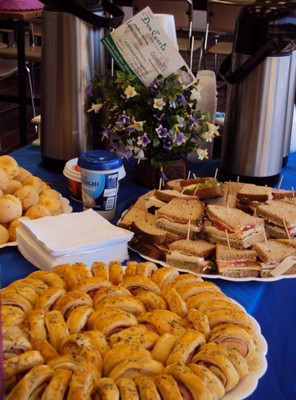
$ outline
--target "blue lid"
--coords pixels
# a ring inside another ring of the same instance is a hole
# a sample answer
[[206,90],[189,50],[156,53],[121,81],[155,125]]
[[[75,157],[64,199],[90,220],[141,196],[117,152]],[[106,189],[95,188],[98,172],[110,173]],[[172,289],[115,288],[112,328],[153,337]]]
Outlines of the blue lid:
[[91,150],[93,151],[88,151],[81,154],[78,159],[78,164],[81,168],[98,171],[110,170],[119,169],[122,165],[122,160],[119,155],[113,152],[101,150]]

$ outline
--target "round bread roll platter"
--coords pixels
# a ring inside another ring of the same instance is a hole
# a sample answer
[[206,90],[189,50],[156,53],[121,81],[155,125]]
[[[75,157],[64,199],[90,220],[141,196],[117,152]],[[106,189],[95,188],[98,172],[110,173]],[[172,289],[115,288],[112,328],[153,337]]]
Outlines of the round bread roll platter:
[[[257,321],[237,303],[224,294],[218,286],[192,274],[181,274],[174,268],[158,268],[154,263],[129,261],[123,267],[119,261],[112,261],[108,265],[97,261],[89,268],[81,263],[59,265],[48,271],[36,271],[1,290],[2,312],[4,387],[6,400],[36,398],[51,399],[57,389],[61,399],[66,395],[69,400],[100,398],[121,399],[145,399],[149,398],[166,400],[177,399],[214,399],[233,400],[244,399],[254,391],[267,367],[266,355],[267,345]],[[138,396],[130,397],[132,392]]]
[[59,192],[52,188],[40,178],[31,174],[29,171],[21,167],[14,158],[8,155],[1,155],[0,160],[0,248],[11,246],[16,246],[16,229],[19,225],[21,219],[34,219],[52,215],[57,215],[65,213],[71,213],[73,210],[68,199],[63,197]]

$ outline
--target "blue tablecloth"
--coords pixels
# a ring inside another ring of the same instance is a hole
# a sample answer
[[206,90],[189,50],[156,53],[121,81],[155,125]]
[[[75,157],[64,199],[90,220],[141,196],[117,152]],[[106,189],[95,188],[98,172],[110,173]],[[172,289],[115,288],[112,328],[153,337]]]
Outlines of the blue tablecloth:
[[[268,344],[268,352],[267,356],[268,368],[265,374],[259,381],[258,386],[254,393],[247,398],[251,400],[296,400],[296,279],[284,279],[274,282],[232,282],[218,279],[214,281],[224,293],[238,302],[257,320],[261,327],[262,332]],[[61,174],[55,173],[42,167],[42,160],[39,148],[30,145],[12,154],[18,162],[32,173],[44,179],[65,185],[56,187],[64,196],[69,198],[66,178]],[[24,277],[36,269],[23,258],[16,247],[7,247],[0,250],[0,265],[2,272],[2,287],[6,286],[13,281]],[[132,164],[126,164],[127,176],[121,181],[115,222],[124,210],[128,208],[139,196],[148,190],[135,182]],[[296,186],[296,152],[289,156],[287,166],[282,171],[283,179],[281,187],[287,189]],[[218,161],[214,161],[209,164],[191,166],[199,176],[213,176],[218,165]],[[81,204],[71,201],[74,211],[82,210]],[[138,261],[138,256],[131,252],[130,258]]]

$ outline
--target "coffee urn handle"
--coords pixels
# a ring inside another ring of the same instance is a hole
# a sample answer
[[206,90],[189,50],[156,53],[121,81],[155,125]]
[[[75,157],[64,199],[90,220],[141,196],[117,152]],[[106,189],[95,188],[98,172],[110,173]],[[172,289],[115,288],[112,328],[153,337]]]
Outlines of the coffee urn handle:
[[223,80],[230,84],[234,84],[240,81],[245,77],[263,61],[267,57],[278,47],[278,41],[274,39],[270,39],[256,52],[252,55],[242,64],[239,67],[236,71],[229,73],[231,66],[232,54],[228,55],[221,64],[219,69],[219,73]]
[[46,6],[53,7],[58,7],[62,11],[72,14],[88,23],[89,23],[96,27],[103,28],[116,28],[123,22],[124,14],[122,10],[107,0],[102,0],[102,9],[112,16],[111,18],[104,17],[91,12],[75,3],[63,0],[41,0]]

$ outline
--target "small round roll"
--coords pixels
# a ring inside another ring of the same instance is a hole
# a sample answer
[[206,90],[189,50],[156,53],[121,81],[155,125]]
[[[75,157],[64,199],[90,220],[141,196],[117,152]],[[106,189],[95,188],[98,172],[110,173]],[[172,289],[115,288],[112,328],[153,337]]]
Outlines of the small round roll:
[[37,204],[33,205],[27,209],[24,215],[30,219],[36,219],[48,216],[50,216],[50,213],[48,209],[44,206],[40,204]]
[[17,175],[19,171],[19,167],[17,162],[12,156],[6,155],[1,155],[0,158],[0,170],[2,170],[6,173],[10,180],[11,179],[12,179],[17,176]]
[[4,225],[0,224],[0,246],[1,244],[5,244],[10,240],[10,236],[9,231]]
[[6,191],[10,180],[9,177],[5,171],[1,168],[0,169],[0,190],[2,191],[2,195]]
[[9,241],[14,242],[17,240],[16,235],[16,231],[17,227],[19,227],[21,223],[20,220],[26,219],[28,220],[29,218],[21,216],[21,217],[15,219],[10,222],[8,227]]
[[140,400],[137,388],[135,383],[133,379],[129,378],[120,378],[115,381],[115,382],[119,390],[121,400]]
[[37,204],[39,201],[39,195],[35,189],[30,185],[25,185],[15,191],[14,194],[21,202],[23,210],[25,211],[32,206]]
[[14,179],[22,183],[29,177],[33,174],[26,169],[20,166],[19,165],[17,173],[14,177]]
[[39,177],[31,175],[32,176],[29,176],[22,182],[24,187],[24,185],[29,185],[33,187],[39,195],[43,190],[43,181]]
[[0,223],[3,224],[9,223],[15,219],[16,219],[22,216],[22,204],[20,200],[15,196],[10,194],[6,194],[1,197],[0,198]]

